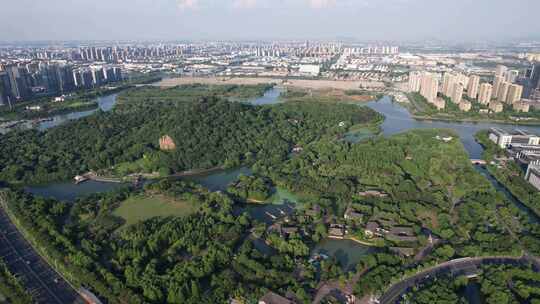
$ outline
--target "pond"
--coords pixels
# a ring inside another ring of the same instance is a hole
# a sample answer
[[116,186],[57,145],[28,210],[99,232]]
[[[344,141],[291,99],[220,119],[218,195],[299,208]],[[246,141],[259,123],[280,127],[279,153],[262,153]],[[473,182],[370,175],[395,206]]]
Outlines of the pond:
[[278,86],[275,86],[265,92],[263,96],[259,97],[246,101],[244,102],[254,105],[265,105],[282,103],[284,101],[278,97],[280,97],[282,93],[286,91],[286,89]]
[[240,175],[245,175],[249,176],[252,175],[252,170],[247,167],[240,167],[240,168],[220,170],[217,170],[210,172],[183,177],[179,178],[179,179],[188,181],[192,181],[202,185],[211,191],[225,191],[229,184],[237,180]]
[[77,199],[95,193],[99,193],[111,191],[128,186],[122,183],[114,183],[91,181],[87,181],[76,185],[74,182],[59,182],[42,185],[28,186],[24,189],[37,196],[40,196],[48,198],[52,198],[63,201],[73,202]]
[[323,240],[312,250],[311,255],[312,256],[319,254],[323,254],[335,258],[344,270],[347,271],[353,270],[363,256],[374,253],[378,250],[374,247],[366,246],[351,240],[327,238]]

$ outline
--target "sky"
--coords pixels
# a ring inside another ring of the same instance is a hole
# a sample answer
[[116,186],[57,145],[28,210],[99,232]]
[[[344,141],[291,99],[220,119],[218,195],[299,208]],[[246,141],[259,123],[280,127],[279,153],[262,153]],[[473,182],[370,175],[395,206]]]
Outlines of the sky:
[[0,41],[51,40],[199,40],[314,39],[328,40],[350,38],[362,41],[417,41],[437,39],[443,41],[503,41],[511,39],[540,39],[540,0],[0,0]]

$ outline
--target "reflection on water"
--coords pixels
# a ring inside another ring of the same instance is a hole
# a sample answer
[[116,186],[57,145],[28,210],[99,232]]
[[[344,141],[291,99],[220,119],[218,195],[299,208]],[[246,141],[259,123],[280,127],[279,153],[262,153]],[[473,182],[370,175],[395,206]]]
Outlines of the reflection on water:
[[254,105],[262,105],[275,104],[283,102],[280,98],[279,100],[280,95],[285,91],[285,89],[277,86],[274,86],[274,87],[266,91],[262,97],[260,97],[250,100],[249,100],[245,102]]
[[126,184],[118,183],[112,183],[92,181],[87,181],[77,185],[72,182],[61,182],[44,185],[30,186],[26,187],[25,190],[37,196],[40,196],[48,198],[54,198],[62,201],[73,202],[77,199],[94,193],[99,193],[106,192],[122,188],[127,186]]
[[117,98],[118,94],[113,94],[109,95],[103,96],[97,98],[98,105],[98,109],[70,113],[53,116],[52,120],[46,121],[39,123],[38,129],[42,131],[50,128],[58,126],[68,121],[72,120],[76,120],[90,115],[94,113],[99,109],[103,111],[109,111],[113,108],[116,103]]
[[463,294],[463,295],[469,304],[481,304],[485,302],[481,299],[483,298],[481,291],[481,285],[477,282],[473,280],[469,280],[469,282],[465,287]]
[[312,251],[311,255],[322,254],[335,258],[344,270],[348,271],[354,269],[363,256],[376,252],[376,248],[363,245],[351,240],[347,240],[327,238],[321,241]]
[[237,180],[240,175],[244,175],[248,176],[252,175],[252,170],[247,167],[241,167],[241,168],[222,170],[213,171],[213,172],[196,175],[188,176],[180,178],[182,180],[192,181],[202,185],[211,191],[225,191],[229,184]]
[[452,129],[458,133],[463,143],[471,158],[475,159],[479,159],[483,150],[481,146],[475,141],[474,136],[478,131],[488,129],[492,127],[496,127],[507,130],[511,130],[518,128],[535,133],[540,134],[540,127],[530,126],[521,126],[493,123],[478,123],[456,122],[424,121],[415,120],[408,111],[408,110],[399,104],[394,102],[387,96],[384,96],[381,100],[368,103],[367,106],[383,114],[386,118],[381,126],[382,132],[386,135],[391,135],[403,132],[410,129],[425,128],[445,128]]

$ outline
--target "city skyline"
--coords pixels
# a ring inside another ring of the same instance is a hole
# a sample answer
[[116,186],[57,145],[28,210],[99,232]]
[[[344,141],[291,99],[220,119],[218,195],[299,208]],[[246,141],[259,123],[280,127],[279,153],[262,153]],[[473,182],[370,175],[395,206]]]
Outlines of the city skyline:
[[79,1],[58,0],[34,3],[30,0],[13,1],[9,0],[3,3],[4,14],[0,24],[5,31],[0,32],[0,41],[84,40],[223,39],[239,40],[244,39],[343,39],[412,41],[427,40],[458,41],[462,42],[499,41],[522,39],[539,39],[540,23],[536,22],[534,13],[540,9],[540,2],[532,0],[505,1],[501,0],[458,1],[400,0],[381,1],[373,0],[354,1],[350,0],[283,0],[279,1],[259,0],[161,0],[157,1],[139,0],[133,1],[119,0],[112,3],[101,0],[86,3]]

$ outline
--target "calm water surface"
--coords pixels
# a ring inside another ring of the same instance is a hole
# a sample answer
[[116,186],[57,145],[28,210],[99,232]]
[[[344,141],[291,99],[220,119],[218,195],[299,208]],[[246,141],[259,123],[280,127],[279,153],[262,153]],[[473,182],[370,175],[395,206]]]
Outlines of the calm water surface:
[[115,104],[116,104],[118,93],[99,97],[97,99],[98,105],[98,109],[70,113],[59,115],[53,116],[52,119],[53,120],[41,122],[38,127],[39,130],[44,130],[61,125],[62,124],[71,120],[76,120],[93,114],[99,110],[106,111],[111,111]]
[[347,240],[327,238],[323,240],[312,250],[311,255],[322,254],[335,258],[345,271],[349,271],[354,269],[363,256],[376,252],[376,248],[363,245],[353,241]]

